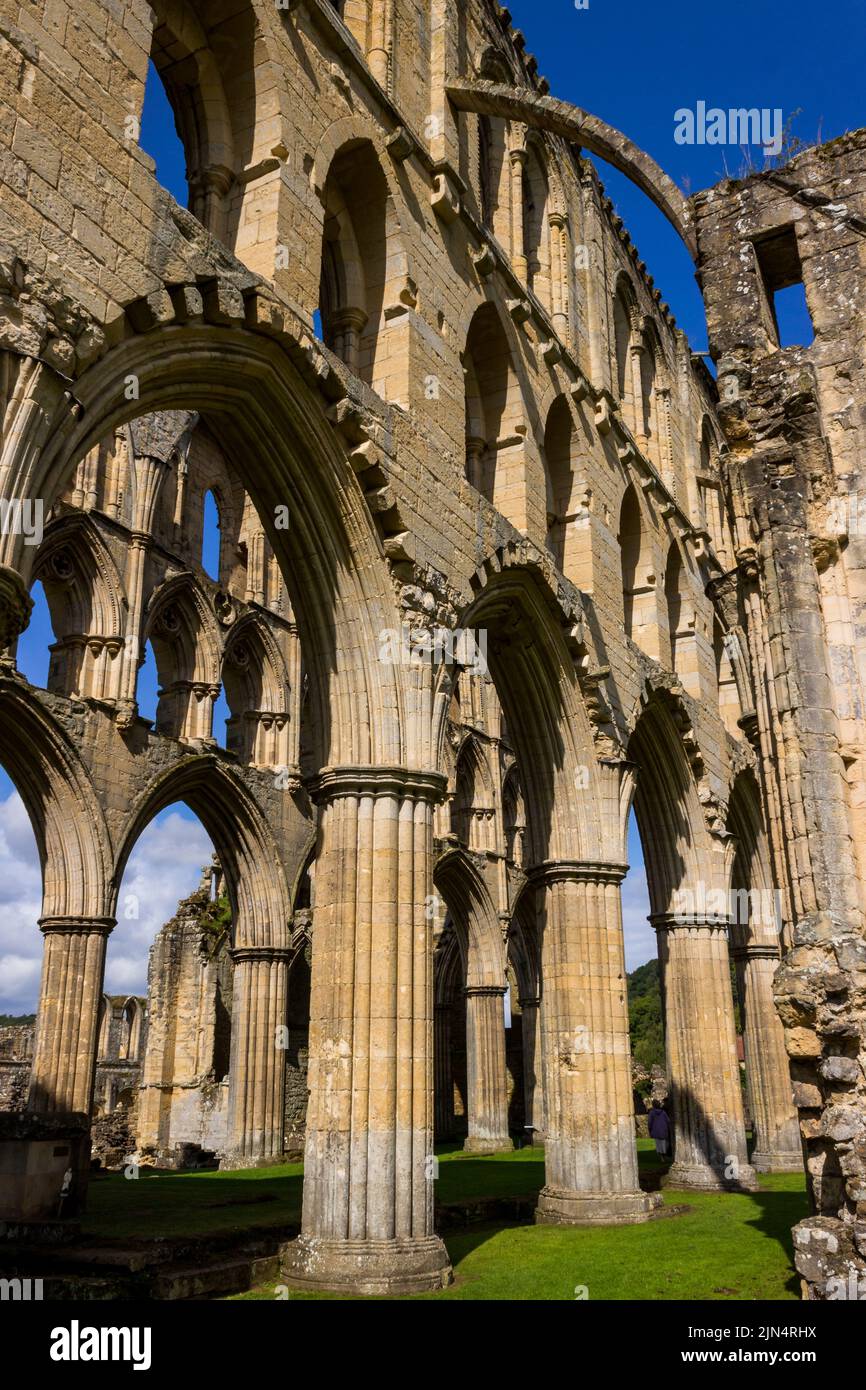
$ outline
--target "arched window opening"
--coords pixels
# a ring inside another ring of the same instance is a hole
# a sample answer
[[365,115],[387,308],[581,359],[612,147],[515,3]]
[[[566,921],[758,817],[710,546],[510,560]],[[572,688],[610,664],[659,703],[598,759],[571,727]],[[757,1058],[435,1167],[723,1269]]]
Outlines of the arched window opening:
[[221,547],[222,543],[220,509],[214,492],[209,489],[205,495],[203,513],[201,563],[202,567],[208,576],[216,582],[221,581]]
[[452,829],[463,846],[477,852],[494,851],[498,848],[496,839],[495,795],[483,750],[471,736],[465,741],[457,761],[456,790],[452,812]]
[[323,196],[325,210],[319,302],[323,341],[357,376],[392,401],[400,395],[391,376],[384,339],[399,326],[415,299],[400,246],[399,226],[385,176],[371,142],[362,140],[342,149],[331,164]]
[[165,582],[151,598],[144,635],[145,641],[152,641],[160,686],[157,706],[156,731],[187,742],[213,742],[215,705],[221,693],[220,676],[220,640],[212,608],[199,586],[186,576]]
[[626,299],[624,292],[621,287],[614,298],[614,338],[616,389],[626,423],[633,426],[634,420],[634,397],[631,354],[632,328],[630,301]]
[[665,574],[665,593],[670,639],[670,665],[672,670],[679,673],[678,660],[681,655],[681,643],[686,634],[682,631],[684,606],[682,593],[683,569],[679,547],[673,542],[669,551]]
[[726,728],[733,737],[742,738],[743,734],[739,724],[742,712],[734,666],[739,657],[739,635],[735,632],[725,633],[719,621],[715,618],[713,629],[713,641],[718,697],[719,712]]
[[515,764],[507,774],[503,788],[503,818],[506,843],[506,857],[518,867],[522,867],[525,861],[526,818],[524,802],[519,774]]
[[522,176],[523,220],[523,239],[527,270],[527,285],[547,309],[551,308],[551,268],[549,210],[549,187],[547,173],[534,141],[531,141],[527,149]]
[[159,697],[159,682],[157,665],[152,643],[148,641],[145,645],[144,659],[138,670],[136,696],[139,716],[156,725]]
[[34,686],[41,689],[53,689],[51,682],[51,662],[56,638],[48,602],[42,582],[38,581],[31,587],[30,596],[34,604],[27,628],[19,635],[16,651],[16,665],[19,672]]
[[240,625],[227,647],[223,663],[222,677],[227,705],[226,747],[243,762],[255,766],[297,773],[299,760],[298,731],[290,719],[290,685],[283,644],[292,640],[281,628],[272,629],[263,622],[247,621]]
[[172,105],[161,77],[152,59],[148,67],[141,127],[140,143],[143,150],[156,161],[156,178],[182,206],[190,207],[191,203],[186,154]]
[[[213,1153],[222,1142],[228,1106],[228,1067],[232,1004],[232,913],[226,885],[210,839],[202,824],[184,803],[174,803],[157,814],[142,831],[126,863],[117,901],[117,924],[108,941],[105,974],[107,994],[118,996],[118,1057],[137,1064],[138,1100],[131,1119],[137,1148],[155,1166],[179,1166],[190,1153]],[[139,1001],[146,997],[146,1026]]]
[[643,519],[634,484],[630,484],[625,491],[620,512],[619,541],[621,557],[624,621],[626,635],[651,655],[658,655],[658,631],[655,577],[652,573],[648,542],[645,536]]
[[545,432],[544,457],[546,468],[547,508],[547,548],[558,568],[565,574],[568,529],[578,519],[574,511],[573,500],[575,479],[572,458],[574,428],[570,409],[566,397],[559,397],[554,403],[549,414]]
[[477,310],[470,326],[464,358],[466,402],[466,475],[469,482],[517,527],[526,528],[525,469],[525,432],[520,391],[507,338],[495,305],[487,303]]

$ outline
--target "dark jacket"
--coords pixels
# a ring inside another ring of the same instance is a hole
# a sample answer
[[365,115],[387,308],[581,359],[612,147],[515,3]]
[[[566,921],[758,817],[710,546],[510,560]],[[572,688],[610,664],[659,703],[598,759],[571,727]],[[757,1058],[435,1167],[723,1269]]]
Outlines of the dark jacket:
[[652,1108],[649,1112],[648,1119],[648,1128],[649,1136],[654,1139],[668,1139],[670,1135],[670,1119],[663,1109]]

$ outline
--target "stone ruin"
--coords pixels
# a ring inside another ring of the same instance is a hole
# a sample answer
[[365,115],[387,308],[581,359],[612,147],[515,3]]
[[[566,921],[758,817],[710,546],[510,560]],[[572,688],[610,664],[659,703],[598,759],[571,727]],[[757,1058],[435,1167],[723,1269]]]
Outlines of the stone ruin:
[[[752,1190],[759,1171],[805,1168],[814,1214],[794,1232],[805,1296],[826,1300],[866,1274],[866,869],[863,640],[866,131],[687,198],[629,137],[553,95],[508,11],[491,0],[304,0],[278,7],[265,0],[3,0],[0,249],[0,485],[7,514],[45,523],[4,527],[0,542],[0,758],[28,808],[44,866],[44,966],[27,1108],[48,1122],[91,1110],[106,948],[128,852],[153,814],[184,799],[212,835],[232,905],[231,973],[207,952],[196,961],[223,1003],[200,1028],[185,997],[177,1058],[159,1028],[144,1107],[152,1152],[218,1142],[232,1165],[268,1164],[300,1141],[301,1091],[307,1092],[303,1234],[284,1254],[284,1279],[295,1286],[393,1294],[442,1287],[451,1269],[433,1220],[432,1137],[453,1115],[451,1027],[465,1028],[466,1143],[481,1150],[511,1143],[506,998],[520,1017],[523,1122],[546,1142],[539,1221],[575,1224],[647,1221],[655,1208],[637,1177],[621,915],[630,808],[641,830],[664,992],[668,1076],[678,1141],[671,1177],[683,1188]],[[706,306],[715,378],[689,348],[587,156],[609,160],[655,200],[692,253]],[[182,209],[159,183],[137,136],[150,60],[162,76],[185,146],[191,205]],[[23,679],[14,656],[41,580],[57,637],[45,691]],[[781,347],[773,298],[801,281],[815,332],[811,346]],[[730,973],[735,962],[755,1148],[747,1149]],[[148,642],[162,687],[156,721],[141,718],[136,690]],[[221,511],[218,575],[201,564],[202,517],[209,490]],[[167,983],[185,971],[182,927],[159,958]],[[232,713],[222,747],[212,713],[223,688]]]

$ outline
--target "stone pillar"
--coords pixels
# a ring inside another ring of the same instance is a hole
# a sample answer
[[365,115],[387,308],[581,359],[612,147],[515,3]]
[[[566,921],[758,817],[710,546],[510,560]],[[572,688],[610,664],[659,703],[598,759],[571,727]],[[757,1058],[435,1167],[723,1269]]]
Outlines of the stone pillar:
[[468,1133],[464,1147],[468,1152],[488,1154],[512,1150],[513,1144],[509,1136],[506,1069],[506,1046],[503,1002],[506,991],[505,985],[476,985],[465,988],[466,1006]]
[[549,222],[551,253],[551,316],[554,329],[562,342],[567,344],[569,340],[570,260],[571,262],[568,218],[563,213],[554,212],[549,215]]
[[231,951],[234,966],[227,1148],[220,1167],[231,1168],[264,1166],[281,1161],[283,1151],[288,969],[290,949],[270,946],[240,946]]
[[527,1138],[541,1142],[543,1138],[543,1093],[537,1060],[540,1056],[539,1037],[540,1017],[538,996],[520,999],[522,1031],[525,1130]]
[[727,922],[695,916],[684,919],[675,914],[658,914],[650,919],[658,932],[660,970],[665,982],[666,1053],[674,1119],[674,1161],[666,1182],[673,1187],[755,1190],[758,1181],[748,1161],[730,971]]
[[779,950],[773,943],[740,946],[731,951],[736,964],[743,1017],[747,1085],[755,1134],[755,1148],[750,1162],[757,1172],[801,1172],[804,1166],[799,1123],[793,1102],[792,1085],[782,1023],[773,1000],[773,981],[779,962]]
[[639,1188],[633,1105],[620,888],[626,869],[620,865],[561,862],[543,864],[533,875],[543,896],[542,966],[546,1184],[540,1195],[536,1218],[541,1223],[582,1225],[644,1222],[659,1201]]
[[453,1076],[451,1060],[451,1003],[436,1005],[434,1033],[435,1063],[434,1069],[435,1075],[435,1120],[434,1129],[435,1137],[439,1139],[451,1138],[454,1129]]
[[512,235],[511,261],[514,274],[522,284],[526,284],[528,273],[528,265],[525,248],[524,227],[524,172],[528,155],[524,148],[516,148],[509,151],[511,183]]
[[309,1085],[302,1236],[284,1250],[283,1277],[295,1286],[378,1294],[401,1294],[444,1287],[450,1280],[449,1256],[433,1230],[433,1154],[432,923],[428,900],[432,897],[432,809],[445,793],[445,779],[435,773],[411,773],[403,769],[327,769],[318,780],[320,815],[312,970]]
[[43,962],[28,1110],[44,1114],[90,1113],[96,1060],[98,1017],[102,991],[107,938],[115,923],[113,918],[54,917],[41,919],[40,928],[44,937]]

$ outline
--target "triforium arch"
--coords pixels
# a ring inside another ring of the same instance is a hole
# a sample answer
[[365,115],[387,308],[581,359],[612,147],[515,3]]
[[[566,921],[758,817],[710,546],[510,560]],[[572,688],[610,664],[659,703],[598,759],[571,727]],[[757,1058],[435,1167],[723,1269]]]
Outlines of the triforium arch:
[[657,932],[664,1007],[667,1063],[676,1123],[676,1152],[671,1181],[700,1188],[753,1187],[756,1180],[748,1159],[738,1059],[728,940],[731,843],[714,815],[712,826],[707,822],[711,803],[705,787],[700,795],[696,779],[702,774],[701,757],[681,694],[647,684],[627,749],[636,771],[635,809],[644,853],[653,925]]
[[119,699],[122,690],[123,650],[126,632],[127,600],[124,584],[112,555],[92,521],[84,513],[58,517],[48,525],[34,565],[33,580],[43,585],[56,641],[52,649],[47,688],[59,694],[109,700]]

